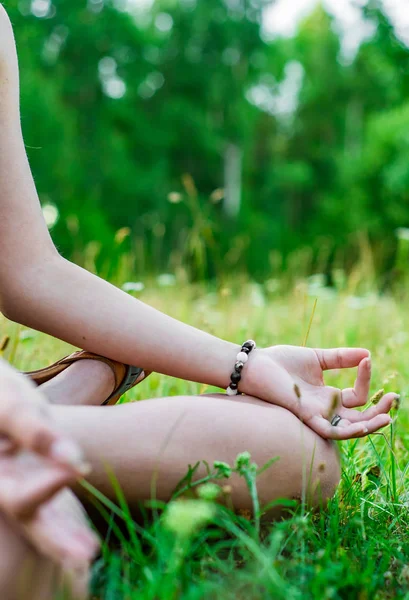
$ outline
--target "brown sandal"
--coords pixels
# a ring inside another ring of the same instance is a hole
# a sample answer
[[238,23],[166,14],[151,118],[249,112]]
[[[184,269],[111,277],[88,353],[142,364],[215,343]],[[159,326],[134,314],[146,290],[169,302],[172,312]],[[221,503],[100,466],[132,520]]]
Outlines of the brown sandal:
[[49,381],[65,370],[74,363],[84,359],[102,361],[111,368],[114,374],[115,380],[115,387],[112,393],[101,405],[114,405],[124,393],[144,380],[150,373],[143,370],[142,368],[130,366],[87,351],[78,351],[64,358],[50,366],[42,369],[25,373],[36,385],[40,385]]

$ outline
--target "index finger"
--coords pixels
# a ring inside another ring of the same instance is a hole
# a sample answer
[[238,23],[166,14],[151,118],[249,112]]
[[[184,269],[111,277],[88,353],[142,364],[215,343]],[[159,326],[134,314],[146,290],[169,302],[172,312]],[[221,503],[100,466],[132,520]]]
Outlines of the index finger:
[[334,349],[315,349],[315,352],[319,361],[322,370],[327,370],[356,367],[364,359],[370,356],[369,350],[361,348],[336,348]]

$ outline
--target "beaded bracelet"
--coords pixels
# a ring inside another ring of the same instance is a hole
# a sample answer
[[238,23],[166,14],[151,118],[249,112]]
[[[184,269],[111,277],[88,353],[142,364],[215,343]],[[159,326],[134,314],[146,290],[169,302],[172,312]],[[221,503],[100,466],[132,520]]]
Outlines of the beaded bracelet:
[[231,375],[231,381],[229,386],[226,390],[226,394],[229,396],[234,396],[239,394],[238,385],[241,380],[242,376],[242,371],[245,364],[248,360],[248,356],[256,347],[256,343],[252,340],[247,340],[242,346],[240,351],[237,355],[233,373]]

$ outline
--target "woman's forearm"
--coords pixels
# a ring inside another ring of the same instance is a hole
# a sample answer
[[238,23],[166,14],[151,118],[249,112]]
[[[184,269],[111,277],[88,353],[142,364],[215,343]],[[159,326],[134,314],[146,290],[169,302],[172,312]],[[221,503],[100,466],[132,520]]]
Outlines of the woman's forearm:
[[181,378],[226,388],[238,349],[237,345],[222,340],[180,322],[137,300],[106,282],[77,266],[57,256],[39,269],[27,269],[14,288],[14,297],[6,314],[14,320],[64,340],[74,345],[126,363],[141,366],[146,369]]

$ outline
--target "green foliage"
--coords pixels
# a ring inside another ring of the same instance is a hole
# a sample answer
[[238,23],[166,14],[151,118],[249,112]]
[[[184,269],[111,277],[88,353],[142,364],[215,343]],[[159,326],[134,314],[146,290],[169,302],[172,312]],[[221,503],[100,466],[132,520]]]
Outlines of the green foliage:
[[[271,255],[277,250],[284,256],[307,245],[313,249],[311,268],[315,270],[323,238],[330,247],[329,264],[341,250],[346,264],[356,254],[356,234],[365,232],[376,249],[380,269],[388,268],[396,246],[392,229],[409,226],[407,149],[409,76],[407,47],[402,43],[376,1],[361,10],[374,23],[374,36],[363,43],[354,59],[345,62],[331,19],[320,6],[302,23],[295,38],[266,40],[260,32],[264,1],[186,0],[156,0],[147,15],[121,0],[55,0],[49,5],[23,0],[5,0],[14,26],[19,50],[22,79],[22,121],[30,159],[41,200],[57,204],[61,216],[52,233],[61,252],[80,261],[89,242],[99,243],[94,268],[116,270],[118,254],[114,239],[116,230],[129,226],[132,233],[126,251],[132,251],[137,272],[187,267],[192,280],[240,269],[260,279],[271,273]],[[240,156],[235,175],[228,174],[227,148],[234,146]],[[192,210],[191,193],[186,188],[186,175],[194,182],[196,208]],[[232,193],[238,208],[229,213],[227,196]],[[228,188],[236,176],[240,186],[233,194]],[[167,200],[182,193],[177,206]],[[300,91],[288,91],[288,81]]]

